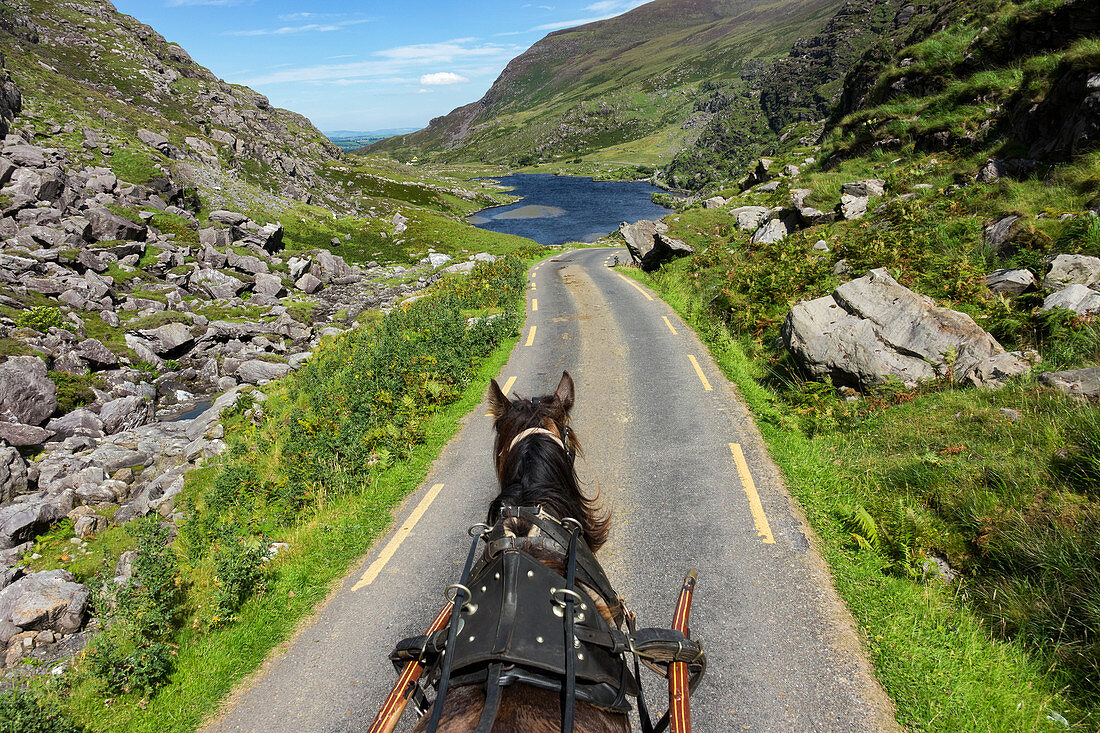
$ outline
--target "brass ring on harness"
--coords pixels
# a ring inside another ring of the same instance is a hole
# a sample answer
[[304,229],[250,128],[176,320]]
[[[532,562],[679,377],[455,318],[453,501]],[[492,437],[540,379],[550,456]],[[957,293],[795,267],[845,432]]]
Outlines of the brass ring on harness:
[[[459,583],[455,583],[447,587],[444,594],[446,599],[453,604],[458,600],[458,591],[461,591],[465,593],[465,600],[472,598],[472,594],[469,588]],[[452,589],[456,591],[452,597],[451,593]]]
[[475,524],[468,528],[467,532],[470,537],[479,536],[484,536],[493,528],[489,525],[480,521],[480,523]]
[[571,596],[575,603],[581,603],[583,599],[581,595],[577,592],[569,589],[560,588],[551,588],[551,597],[554,603],[560,606],[565,607],[567,603],[564,598],[559,598],[559,596]]

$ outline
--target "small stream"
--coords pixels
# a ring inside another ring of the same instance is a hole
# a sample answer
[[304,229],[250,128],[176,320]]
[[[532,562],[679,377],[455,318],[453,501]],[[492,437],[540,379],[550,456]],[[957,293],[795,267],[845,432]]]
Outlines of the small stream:
[[589,178],[540,174],[515,174],[498,179],[502,185],[514,188],[513,194],[524,197],[521,201],[480,211],[467,218],[468,222],[480,228],[529,238],[542,245],[557,245],[569,242],[592,242],[616,230],[621,222],[633,222],[644,219],[660,219],[671,211],[652,202],[650,194],[666,192],[647,182],[595,181]]

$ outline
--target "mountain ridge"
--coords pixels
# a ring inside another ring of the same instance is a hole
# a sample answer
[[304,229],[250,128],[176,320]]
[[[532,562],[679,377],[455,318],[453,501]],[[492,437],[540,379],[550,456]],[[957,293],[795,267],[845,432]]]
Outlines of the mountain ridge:
[[660,133],[670,138],[663,147],[670,150],[693,138],[692,128],[681,129],[691,115],[690,100],[696,87],[705,80],[732,77],[750,59],[783,55],[795,39],[821,28],[839,4],[838,0],[781,0],[777,2],[714,0],[657,0],[614,18],[553,32],[511,61],[482,98],[431,121],[425,129],[368,146],[366,152],[386,152],[405,158],[429,153],[432,157],[516,162],[532,151],[543,158],[579,155]]

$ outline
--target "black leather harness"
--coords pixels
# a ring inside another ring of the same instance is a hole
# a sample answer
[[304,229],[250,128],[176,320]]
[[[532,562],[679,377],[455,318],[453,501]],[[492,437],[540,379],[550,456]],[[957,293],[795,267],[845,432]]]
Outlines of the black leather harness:
[[[487,733],[493,726],[503,687],[518,682],[563,693],[563,731],[572,731],[573,700],[579,700],[613,712],[626,713],[632,709],[628,697],[638,698],[643,731],[661,731],[668,720],[651,725],[637,679],[639,657],[651,668],[661,673],[670,661],[683,661],[692,666],[692,690],[701,678],[706,664],[700,644],[671,629],[634,629],[633,620],[582,537],[579,524],[570,519],[559,520],[538,507],[504,507],[494,526],[478,525],[470,530],[475,536],[461,583],[452,586],[456,608],[449,627],[429,635],[403,639],[390,656],[397,668],[416,660],[427,666],[429,683],[438,690],[429,731],[435,730],[447,688],[476,684],[486,686],[486,705],[476,731]],[[534,549],[562,557],[568,570],[563,577],[531,555]],[[535,527],[530,537],[510,536],[505,522],[512,517],[525,520]],[[430,707],[423,690],[414,695],[422,714]],[[597,602],[605,605],[614,621],[613,627],[597,609]],[[636,655],[633,673],[627,663],[627,653]],[[483,541],[485,547],[475,563],[476,549]],[[630,632],[621,631],[624,621]]]

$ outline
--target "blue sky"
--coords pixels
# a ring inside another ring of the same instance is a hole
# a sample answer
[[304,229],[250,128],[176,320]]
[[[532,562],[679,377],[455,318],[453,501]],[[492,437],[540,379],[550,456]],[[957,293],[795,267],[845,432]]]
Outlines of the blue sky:
[[643,4],[646,0],[536,0],[530,3],[501,0],[405,0],[346,2],[325,0],[113,0],[119,11],[135,16],[187,50],[193,58],[227,81],[247,85],[268,96],[273,104],[307,115],[320,130],[370,130],[401,127],[422,127],[432,118],[480,98],[509,61],[551,31],[616,15]]

